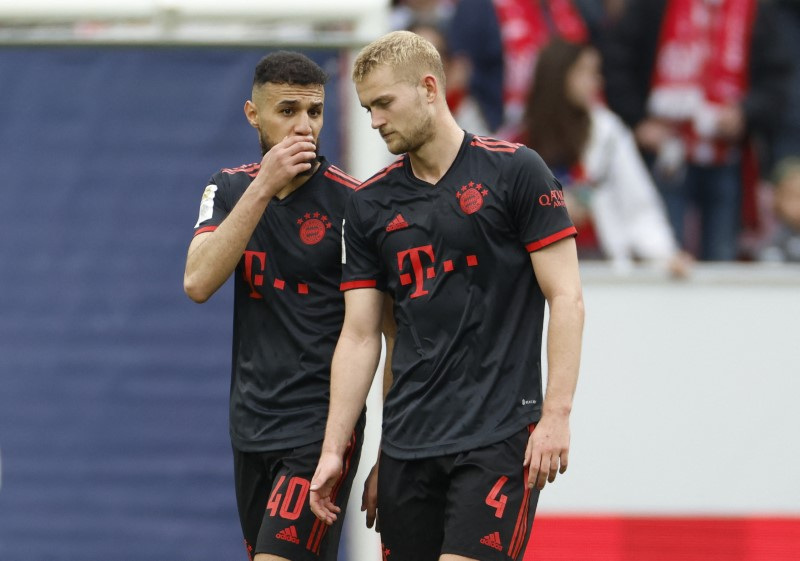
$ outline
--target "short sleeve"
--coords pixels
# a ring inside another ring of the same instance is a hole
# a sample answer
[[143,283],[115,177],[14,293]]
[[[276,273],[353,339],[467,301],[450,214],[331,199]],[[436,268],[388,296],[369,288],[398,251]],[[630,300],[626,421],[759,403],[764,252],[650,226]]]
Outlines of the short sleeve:
[[360,208],[363,204],[357,195],[353,193],[348,199],[346,206],[344,219],[342,225],[342,281],[340,287],[342,291],[360,288],[377,288],[385,291],[385,285],[380,264],[380,257],[375,243],[370,239],[368,227],[363,223]]
[[521,241],[530,253],[564,238],[577,235],[577,231],[573,225],[567,211],[561,186],[539,155],[535,151],[523,146],[518,149],[512,157],[510,165],[504,173],[504,178],[511,188],[510,211]]
[[201,199],[198,219],[194,227],[194,235],[215,230],[223,221],[227,216],[230,210],[221,191],[222,185],[217,176],[213,176],[209,181],[203,192]]

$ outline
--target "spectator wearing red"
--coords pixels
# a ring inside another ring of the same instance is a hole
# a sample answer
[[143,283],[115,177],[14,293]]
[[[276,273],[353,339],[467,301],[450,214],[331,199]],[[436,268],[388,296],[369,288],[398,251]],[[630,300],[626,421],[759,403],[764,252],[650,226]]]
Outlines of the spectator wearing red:
[[[610,39],[606,56],[606,90],[609,106],[633,128],[640,149],[648,156],[656,182],[665,201],[672,225],[683,246],[696,250],[702,260],[732,260],[737,258],[743,200],[743,168],[753,170],[748,145],[754,134],[769,132],[779,122],[786,95],[789,61],[771,5],[754,0],[631,0]],[[694,238],[688,236],[687,215],[696,212],[700,223]],[[752,172],[746,185],[754,185]]]
[[626,271],[634,261],[648,261],[659,265],[680,277],[688,273],[690,261],[685,253],[680,251],[667,219],[663,204],[636,146],[631,131],[602,102],[601,55],[596,47],[555,39],[540,52],[526,108],[522,140],[541,155],[562,185],[569,214],[580,234],[578,240],[579,256],[609,258],[617,270]]
[[583,17],[571,0],[461,0],[456,6],[451,22],[449,44],[455,64],[467,67],[463,81],[448,84],[448,90],[462,90],[464,94],[461,103],[452,109],[461,126],[479,134],[489,134],[508,139],[517,135],[538,51],[554,37],[561,37],[573,41],[586,41],[590,36]]

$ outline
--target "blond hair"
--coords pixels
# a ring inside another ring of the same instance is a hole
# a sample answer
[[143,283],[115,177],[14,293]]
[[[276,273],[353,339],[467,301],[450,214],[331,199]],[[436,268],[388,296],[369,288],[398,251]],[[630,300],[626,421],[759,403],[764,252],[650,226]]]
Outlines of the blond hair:
[[445,79],[442,60],[440,55],[433,44],[418,34],[408,31],[394,31],[372,42],[361,50],[355,61],[352,76],[354,82],[359,83],[377,67],[385,65],[390,67],[396,71],[404,78],[414,83],[426,73],[433,74],[444,89]]

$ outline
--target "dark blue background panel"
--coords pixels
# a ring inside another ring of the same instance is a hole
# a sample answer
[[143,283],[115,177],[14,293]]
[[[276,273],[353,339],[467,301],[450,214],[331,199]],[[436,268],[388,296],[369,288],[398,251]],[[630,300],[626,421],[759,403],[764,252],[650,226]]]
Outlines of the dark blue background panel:
[[[250,93],[254,66],[267,49],[149,48],[0,48],[0,177],[2,181],[0,249],[0,560],[106,561],[216,561],[245,559],[235,508],[227,427],[232,295],[228,284],[202,307],[191,302],[182,292],[183,266],[204,187],[213,171],[261,159],[256,133],[245,121],[242,108]],[[308,53],[329,72],[323,151],[334,163],[340,163],[340,125],[338,121],[338,52]]]

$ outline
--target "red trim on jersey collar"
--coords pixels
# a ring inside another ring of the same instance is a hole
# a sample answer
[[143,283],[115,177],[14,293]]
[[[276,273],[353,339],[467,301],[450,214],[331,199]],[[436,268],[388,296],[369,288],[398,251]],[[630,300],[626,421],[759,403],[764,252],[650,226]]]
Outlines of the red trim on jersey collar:
[[391,171],[395,169],[404,165],[404,157],[405,156],[401,157],[395,162],[382,170],[377,174],[360,185],[359,189],[363,188],[371,184],[384,177]]
[[258,173],[260,169],[260,162],[255,162],[257,163],[252,163],[243,165],[235,168],[223,168],[220,172],[230,174],[235,174],[241,172],[251,176],[251,177],[255,177]]
[[477,141],[487,145],[501,145],[509,147],[519,147],[523,144],[496,138],[485,136],[473,135],[473,140],[477,140]]
[[195,231],[193,237],[203,233],[211,232],[217,229],[217,226],[208,226],[206,227],[202,227]]
[[575,227],[571,226],[535,242],[532,242],[526,245],[526,249],[528,252],[532,252],[542,248],[562,239],[573,235],[577,235],[577,231]]
[[518,149],[522,145],[501,140],[494,139],[487,137],[474,136],[469,145],[483,148],[489,151],[515,153]]
[[350,281],[341,283],[340,287],[340,291],[345,291],[353,289],[364,288],[375,288],[377,285],[377,281],[373,280],[358,280],[354,281]]
[[331,165],[325,170],[324,175],[330,179],[346,186],[354,190],[357,190],[361,183],[356,179],[335,166]]

